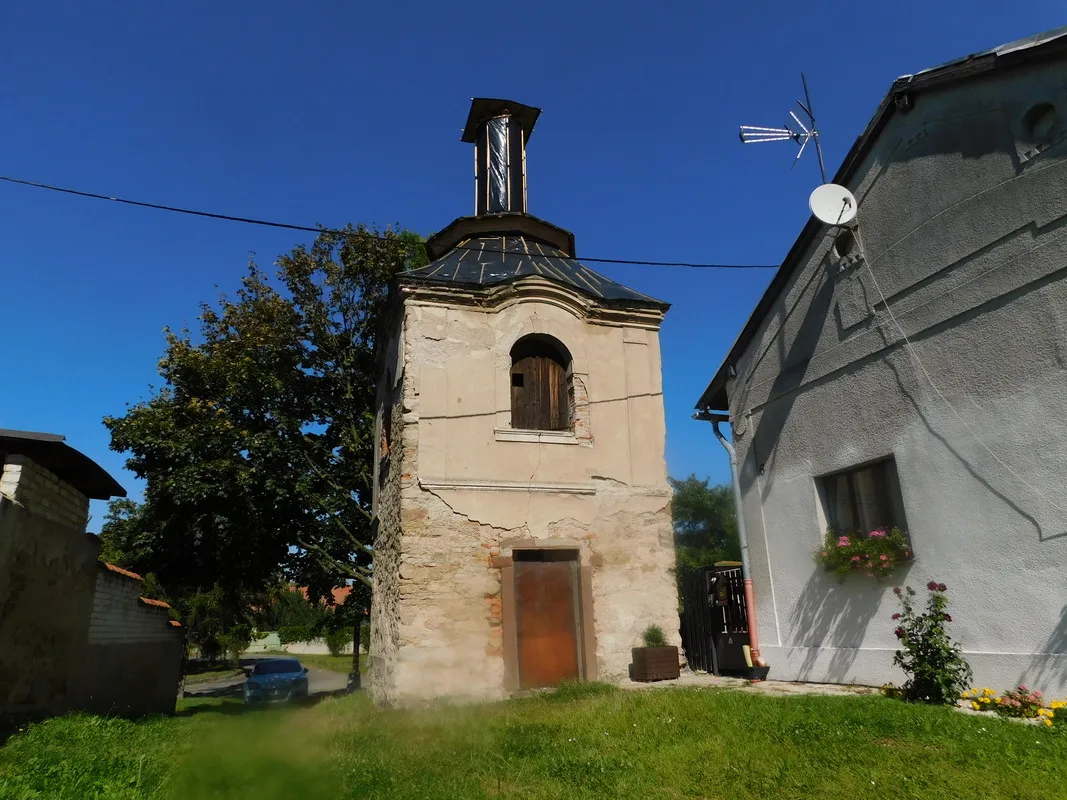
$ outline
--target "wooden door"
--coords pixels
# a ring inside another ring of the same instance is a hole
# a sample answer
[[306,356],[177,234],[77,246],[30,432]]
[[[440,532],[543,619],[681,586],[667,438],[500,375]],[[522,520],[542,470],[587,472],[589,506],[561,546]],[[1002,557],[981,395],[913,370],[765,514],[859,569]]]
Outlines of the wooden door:
[[[577,561],[572,558],[562,560],[542,551],[521,556],[515,560],[516,609],[520,687],[524,689],[554,686],[567,679],[578,679],[580,675],[578,649]],[[553,560],[527,560],[546,555]]]

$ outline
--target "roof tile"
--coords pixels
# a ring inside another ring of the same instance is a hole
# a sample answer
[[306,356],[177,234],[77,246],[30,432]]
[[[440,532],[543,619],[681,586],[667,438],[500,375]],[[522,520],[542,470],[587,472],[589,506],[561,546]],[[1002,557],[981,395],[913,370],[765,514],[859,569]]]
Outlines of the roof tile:
[[139,581],[143,581],[143,577],[136,573],[119,567],[106,562],[98,562],[108,570],[113,572]]

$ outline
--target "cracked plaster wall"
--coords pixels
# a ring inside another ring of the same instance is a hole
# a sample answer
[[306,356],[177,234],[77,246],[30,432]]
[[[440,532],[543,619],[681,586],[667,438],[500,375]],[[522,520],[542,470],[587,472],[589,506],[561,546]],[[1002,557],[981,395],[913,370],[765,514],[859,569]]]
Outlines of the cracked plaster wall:
[[[597,678],[604,680],[625,680],[631,649],[648,623],[660,624],[673,644],[680,644],[666,466],[658,331],[647,327],[599,324],[558,303],[527,300],[494,310],[424,304],[408,300],[398,334],[403,345],[387,348],[402,378],[395,390],[394,431],[389,464],[378,505],[379,533],[372,640],[375,662],[372,678],[378,703],[404,703],[440,697],[477,700],[506,697],[500,569],[492,563],[497,556],[511,556],[514,547],[563,544],[577,548],[583,568],[591,570]],[[570,350],[577,407],[574,435],[529,441],[510,441],[510,349],[516,340],[530,333],[548,333]]]

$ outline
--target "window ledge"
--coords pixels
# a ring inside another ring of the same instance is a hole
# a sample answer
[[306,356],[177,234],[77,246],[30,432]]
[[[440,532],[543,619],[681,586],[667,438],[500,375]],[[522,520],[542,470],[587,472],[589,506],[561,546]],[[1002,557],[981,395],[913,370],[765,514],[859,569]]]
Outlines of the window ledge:
[[524,442],[548,444],[578,445],[578,440],[572,431],[551,431],[523,430],[507,428],[495,428],[495,441],[518,442]]

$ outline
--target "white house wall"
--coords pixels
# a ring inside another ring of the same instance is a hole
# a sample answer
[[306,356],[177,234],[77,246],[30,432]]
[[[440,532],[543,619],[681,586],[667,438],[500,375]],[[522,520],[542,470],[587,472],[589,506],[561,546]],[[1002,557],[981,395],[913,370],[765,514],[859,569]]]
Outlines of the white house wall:
[[[1006,688],[1021,682],[1061,694],[1067,691],[1067,282],[1067,115],[1067,88],[1062,63],[920,94],[909,114],[895,113],[850,186],[858,197],[863,253],[842,260],[831,254],[832,230],[817,241],[736,366],[738,376],[729,389],[757,598],[761,647],[775,678],[875,684],[904,677],[890,662],[896,646],[894,582],[921,589],[930,578],[948,584],[954,636],[961,642],[978,684]],[[893,455],[916,559],[882,586],[859,574],[841,583],[812,560],[826,526],[816,489],[816,477]],[[1038,153],[1020,132],[1025,111],[1041,100],[1058,106],[1057,146]],[[884,306],[868,265],[936,388],[912,359]]]

